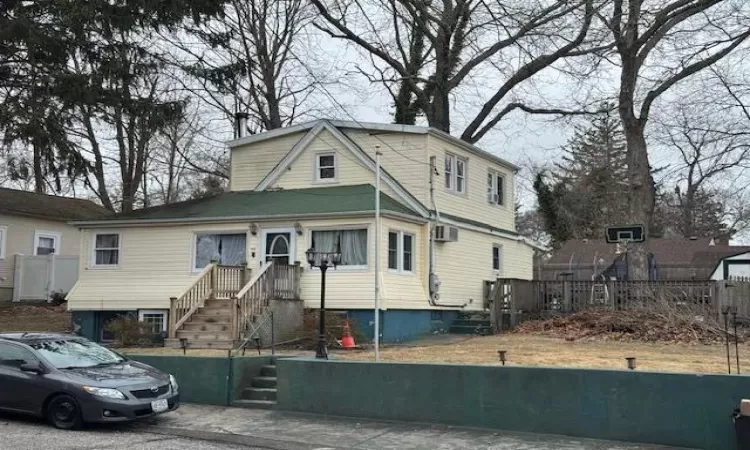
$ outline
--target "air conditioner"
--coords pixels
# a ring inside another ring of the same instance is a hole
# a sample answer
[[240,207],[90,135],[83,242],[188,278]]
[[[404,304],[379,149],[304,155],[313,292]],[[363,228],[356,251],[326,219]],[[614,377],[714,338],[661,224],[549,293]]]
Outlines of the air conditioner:
[[489,194],[489,203],[495,205],[501,204],[500,203],[500,199],[498,194],[496,193],[491,193],[493,194]]
[[435,242],[454,242],[458,240],[458,228],[441,225],[435,226]]

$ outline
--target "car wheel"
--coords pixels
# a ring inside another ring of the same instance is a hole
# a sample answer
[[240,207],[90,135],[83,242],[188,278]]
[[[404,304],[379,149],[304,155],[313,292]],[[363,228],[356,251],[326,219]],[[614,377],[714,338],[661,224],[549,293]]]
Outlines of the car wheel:
[[82,424],[82,420],[80,410],[77,402],[72,396],[66,395],[58,395],[51,399],[47,407],[47,418],[50,423],[57,428],[67,430],[80,428]]

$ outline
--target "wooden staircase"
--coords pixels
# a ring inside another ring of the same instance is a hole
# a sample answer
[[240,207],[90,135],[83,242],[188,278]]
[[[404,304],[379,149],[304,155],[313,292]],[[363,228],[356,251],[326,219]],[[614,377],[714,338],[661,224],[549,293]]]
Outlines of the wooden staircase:
[[286,265],[267,262],[254,274],[244,267],[226,266],[211,264],[204,269],[180,297],[172,297],[169,320],[169,335],[164,344],[169,347],[180,348],[233,349],[249,339],[248,330],[267,312],[271,299],[299,299],[299,279],[301,272],[299,265]]

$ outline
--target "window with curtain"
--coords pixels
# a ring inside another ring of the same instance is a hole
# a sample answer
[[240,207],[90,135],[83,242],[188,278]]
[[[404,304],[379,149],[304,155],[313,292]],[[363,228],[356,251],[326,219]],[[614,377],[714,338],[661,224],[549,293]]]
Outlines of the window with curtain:
[[200,234],[196,236],[195,269],[202,269],[214,261],[222,265],[240,266],[246,264],[246,234],[241,234]]
[[57,250],[59,235],[55,234],[47,233],[37,233],[35,236],[35,255],[43,255],[56,254],[59,252]]
[[97,266],[117,266],[120,262],[119,257],[120,253],[120,234],[114,233],[108,233],[104,234],[95,234],[94,265]]
[[340,248],[342,256],[341,261],[341,266],[367,266],[368,258],[367,228],[362,229],[332,230],[320,230],[312,231],[312,247],[319,252],[333,252]]

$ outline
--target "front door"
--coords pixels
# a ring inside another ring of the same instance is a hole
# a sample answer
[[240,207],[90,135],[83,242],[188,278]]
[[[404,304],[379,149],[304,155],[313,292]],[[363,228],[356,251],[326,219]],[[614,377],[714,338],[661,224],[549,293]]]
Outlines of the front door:
[[263,236],[263,262],[272,261],[281,264],[291,264],[294,260],[294,231],[283,229],[269,229],[264,231]]

